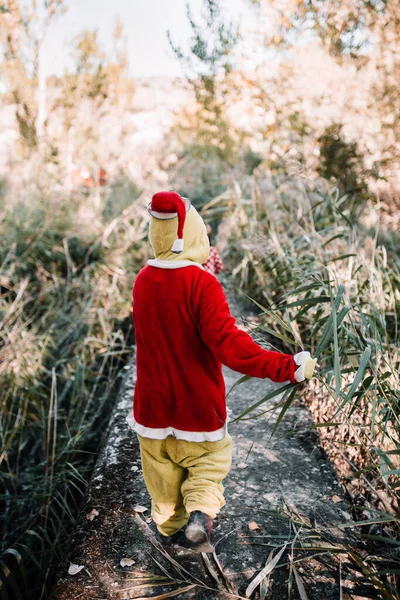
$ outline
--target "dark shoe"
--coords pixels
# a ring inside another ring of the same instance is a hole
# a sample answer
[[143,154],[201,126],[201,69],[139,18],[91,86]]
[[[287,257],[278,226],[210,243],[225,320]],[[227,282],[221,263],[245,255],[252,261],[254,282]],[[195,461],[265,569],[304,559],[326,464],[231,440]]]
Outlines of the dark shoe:
[[[161,534],[155,526],[151,528],[153,532],[155,539],[164,546],[177,546],[199,552],[211,552],[214,550],[204,549],[198,549],[197,545],[187,539],[182,529],[170,536],[165,536]],[[203,544],[201,547],[203,548]]]
[[183,534],[182,530],[180,530],[172,535],[168,536],[166,536],[160,533],[157,528],[155,523],[154,522],[149,526],[152,531],[156,540],[160,542],[163,545],[171,545],[175,544],[184,537]]
[[191,548],[198,552],[214,552],[214,548],[212,540],[212,518],[200,511],[193,511],[190,515],[188,523],[185,530],[185,536],[188,541],[191,542]]
[[149,526],[152,533],[158,542],[164,546],[169,546],[176,543],[175,539],[176,540],[178,536],[178,534],[183,535],[182,529],[181,529],[172,535],[164,535],[158,531],[157,526],[154,522],[155,521],[152,521]]

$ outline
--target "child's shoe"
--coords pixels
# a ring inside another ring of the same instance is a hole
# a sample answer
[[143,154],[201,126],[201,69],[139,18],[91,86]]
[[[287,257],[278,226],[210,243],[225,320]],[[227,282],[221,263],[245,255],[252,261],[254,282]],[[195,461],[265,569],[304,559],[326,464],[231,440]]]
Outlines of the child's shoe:
[[212,540],[212,518],[200,511],[193,511],[190,515],[188,523],[185,530],[186,539],[190,541],[192,549],[198,552],[214,552],[214,548]]
[[164,546],[178,546],[183,548],[192,550],[196,552],[213,552],[214,548],[212,545],[203,543],[197,544],[187,539],[182,529],[170,536],[165,536],[160,533],[156,527],[152,527],[155,539],[159,542]]
[[166,536],[160,533],[155,523],[151,522],[150,528],[153,534],[157,541],[158,541],[163,545],[171,545],[176,544],[184,538],[183,530],[180,530],[172,535]]

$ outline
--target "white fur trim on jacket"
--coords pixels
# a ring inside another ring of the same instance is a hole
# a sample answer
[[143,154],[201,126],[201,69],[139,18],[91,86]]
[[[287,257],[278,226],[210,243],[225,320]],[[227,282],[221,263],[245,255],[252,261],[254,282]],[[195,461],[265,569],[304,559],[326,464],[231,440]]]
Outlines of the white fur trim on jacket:
[[297,364],[299,368],[295,371],[294,375],[296,382],[303,382],[305,379],[305,365],[308,359],[311,358],[310,352],[306,351],[302,351],[293,356],[296,366]]
[[151,266],[164,269],[176,269],[191,266],[195,266],[200,268],[204,270],[204,267],[199,263],[192,261],[188,260],[174,261],[165,261],[157,259],[151,259],[147,261],[147,265]]
[[164,428],[153,428],[144,426],[136,422],[131,412],[126,420],[130,428],[142,437],[160,440],[166,439],[170,435],[179,440],[198,442],[211,442],[223,440],[227,433],[227,421],[221,429],[208,432],[194,432],[181,430],[170,427]]

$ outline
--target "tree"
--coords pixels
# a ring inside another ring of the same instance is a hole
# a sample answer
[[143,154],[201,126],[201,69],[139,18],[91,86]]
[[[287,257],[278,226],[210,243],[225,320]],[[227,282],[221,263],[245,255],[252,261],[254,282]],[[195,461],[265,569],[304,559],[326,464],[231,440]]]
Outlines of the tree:
[[25,4],[16,0],[4,0],[0,8],[0,47],[3,57],[0,67],[0,73],[6,85],[11,101],[15,104],[16,116],[19,128],[20,138],[24,146],[31,150],[35,148],[43,142],[45,135],[45,125],[47,116],[46,103],[46,83],[43,69],[42,54],[43,43],[49,26],[58,13],[64,8],[64,0],[31,0]]
[[232,52],[238,42],[238,31],[231,22],[226,23],[222,16],[218,0],[204,0],[203,5],[202,24],[197,23],[194,19],[189,4],[187,4],[187,16],[191,29],[190,50],[186,55],[180,47],[175,46],[168,31],[169,42],[183,69],[186,78],[194,93],[196,104],[196,109],[187,129],[194,137],[191,144],[192,155],[204,158],[216,157],[223,160],[230,161],[235,153],[235,144],[232,132],[232,128],[226,113],[226,101],[230,86],[230,76],[232,72]]
[[114,52],[106,57],[101,47],[97,31],[84,30],[74,39],[71,53],[75,63],[73,71],[53,80],[55,95],[52,108],[55,112],[60,111],[63,122],[63,138],[55,141],[58,146],[67,147],[66,158],[67,169],[77,159],[81,158],[86,165],[93,163],[93,168],[97,164],[103,152],[97,148],[101,119],[107,115],[113,115],[114,133],[119,130],[121,136],[131,104],[134,91],[133,83],[128,73],[128,64],[126,42],[122,22],[117,18],[114,29]]
[[332,54],[338,57],[349,55],[356,57],[361,57],[374,42],[377,28],[385,28],[399,10],[398,0],[253,0],[249,1],[267,13],[273,19],[277,27],[271,36],[267,38],[269,43],[280,44],[291,44],[299,35],[303,35],[308,31],[312,31],[321,38]]
[[309,33],[321,40],[324,46],[339,64],[355,64],[358,70],[366,69],[365,74],[375,81],[370,90],[369,103],[374,116],[379,116],[381,124],[381,131],[385,139],[381,146],[381,164],[387,167],[389,177],[398,167],[400,135],[400,0],[248,0],[275,23],[275,28],[270,28],[264,32],[266,45],[277,47],[294,47],[299,39]]

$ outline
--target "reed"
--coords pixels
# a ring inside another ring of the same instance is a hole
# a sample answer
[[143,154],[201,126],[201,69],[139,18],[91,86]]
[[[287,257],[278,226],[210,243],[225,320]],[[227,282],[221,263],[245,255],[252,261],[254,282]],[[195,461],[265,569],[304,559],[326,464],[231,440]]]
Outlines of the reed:
[[109,222],[102,215],[96,198],[79,195],[55,198],[50,192],[39,198],[33,194],[24,201],[5,198],[0,215],[0,340],[1,412],[0,421],[1,455],[0,495],[2,530],[0,598],[46,598],[55,566],[61,557],[73,525],[81,497],[85,491],[108,420],[123,371],[132,351],[133,340],[130,322],[131,289],[134,276],[148,256],[142,242],[145,223],[135,212],[133,204]]

